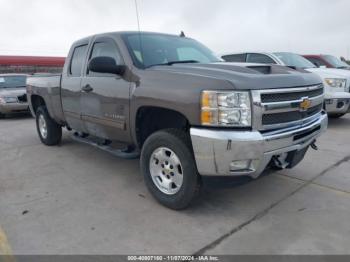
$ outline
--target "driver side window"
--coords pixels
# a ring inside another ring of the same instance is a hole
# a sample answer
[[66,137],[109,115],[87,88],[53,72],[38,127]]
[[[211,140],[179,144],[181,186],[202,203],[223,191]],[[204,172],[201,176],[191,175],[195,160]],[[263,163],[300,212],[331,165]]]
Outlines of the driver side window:
[[[107,41],[105,42],[98,42],[94,43],[89,60],[90,60],[96,57],[102,57],[100,56],[106,57],[110,57],[114,59],[115,59],[117,65],[123,65],[123,61],[119,51],[114,43],[110,42],[111,41]],[[88,74],[96,74],[94,73],[89,71]]]

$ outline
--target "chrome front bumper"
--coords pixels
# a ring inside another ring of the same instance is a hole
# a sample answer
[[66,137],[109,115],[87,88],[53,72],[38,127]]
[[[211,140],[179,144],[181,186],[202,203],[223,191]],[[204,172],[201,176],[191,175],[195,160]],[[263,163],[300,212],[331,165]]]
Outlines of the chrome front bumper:
[[25,112],[29,112],[29,104],[27,103],[7,103],[5,104],[0,104],[0,113],[5,114],[18,113]]
[[350,93],[346,92],[329,92],[331,93],[326,93],[325,98],[325,108],[328,114],[332,115],[333,114],[344,114],[350,111]]
[[334,98],[332,99],[326,99],[325,102],[325,108],[328,114],[332,115],[333,114],[344,114],[349,112],[350,110],[350,98],[345,99],[343,98]]
[[[326,114],[323,111],[316,120],[306,125],[266,133],[262,133],[257,131],[233,131],[215,130],[196,128],[191,128],[190,132],[197,168],[200,175],[207,176],[239,176],[246,175],[255,178],[259,176],[266,168],[273,156],[277,156],[294,151],[299,151],[306,148],[311,144],[327,129],[328,119]],[[248,167],[241,170],[232,170],[232,164],[236,161],[247,161]]]

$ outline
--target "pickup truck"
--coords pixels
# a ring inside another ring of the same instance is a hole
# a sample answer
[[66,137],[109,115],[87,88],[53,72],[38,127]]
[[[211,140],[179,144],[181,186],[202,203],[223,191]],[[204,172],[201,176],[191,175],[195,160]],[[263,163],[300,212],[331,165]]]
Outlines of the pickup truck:
[[334,56],[330,55],[324,55],[320,54],[322,55],[304,55],[302,56],[311,62],[317,67],[319,68],[324,67],[328,68],[343,69],[350,70],[350,65],[349,65],[344,61]]
[[324,107],[330,118],[339,118],[350,112],[350,74],[349,70],[329,68],[318,68],[310,61],[300,55],[292,53],[286,52],[265,53],[259,52],[252,52],[248,53],[227,54],[221,57],[227,62],[238,61],[252,63],[250,62],[269,64],[276,64],[290,67],[296,69],[300,69],[308,71],[318,75],[322,80],[325,87],[325,105]]
[[62,75],[38,75],[27,78],[27,91],[31,112],[36,118],[36,124],[39,137],[44,144],[50,146],[59,144],[62,136],[62,127],[73,130],[85,139],[102,139],[105,150],[115,142],[126,144],[125,154],[140,152],[140,167],[147,187],[156,200],[167,207],[178,210],[188,206],[201,188],[201,176],[248,176],[256,179],[266,168],[292,168],[302,160],[309,147],[316,148],[315,140],[326,130],[328,119],[323,109],[324,88],[319,77],[303,70],[299,71],[279,65],[241,64],[226,63],[217,57],[205,46],[193,39],[182,36],[144,32],[117,32],[96,35],[79,40],[73,44],[66,60]]

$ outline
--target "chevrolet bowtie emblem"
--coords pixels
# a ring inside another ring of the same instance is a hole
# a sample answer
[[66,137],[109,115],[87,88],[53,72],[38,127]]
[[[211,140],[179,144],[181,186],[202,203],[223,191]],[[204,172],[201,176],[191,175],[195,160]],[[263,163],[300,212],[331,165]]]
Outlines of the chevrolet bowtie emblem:
[[304,98],[302,102],[301,102],[299,106],[302,111],[304,111],[308,110],[311,106],[311,102],[309,98]]

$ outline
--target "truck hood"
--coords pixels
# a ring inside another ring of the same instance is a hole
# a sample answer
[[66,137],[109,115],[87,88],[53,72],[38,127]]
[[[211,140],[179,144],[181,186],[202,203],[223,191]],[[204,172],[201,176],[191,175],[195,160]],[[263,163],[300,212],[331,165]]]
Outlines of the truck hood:
[[[350,98],[349,92],[350,86],[350,71],[348,70],[339,69],[327,68],[309,68],[311,69],[307,69],[307,71],[312,72],[320,76],[321,77],[325,87],[325,91],[326,95],[325,95],[327,99],[336,97],[339,98],[344,98],[344,94],[347,98]],[[325,81],[326,78],[339,78],[346,79],[346,87],[344,88],[336,88],[328,86],[328,85]]]
[[310,68],[305,70],[315,73],[321,76],[321,77],[340,78],[344,78],[349,79],[350,77],[350,71],[348,70],[343,69],[325,68]]
[[0,88],[0,96],[3,97],[15,97],[20,96],[26,94],[26,89],[24,88]]
[[203,77],[203,81],[207,78],[217,79],[219,81],[228,81],[232,84],[234,89],[239,89],[246,90],[279,88],[290,87],[296,87],[322,84],[322,80],[316,75],[304,70],[296,70],[286,67],[278,65],[253,64],[247,63],[234,63],[218,62],[220,63],[200,64],[175,64],[171,66],[155,66],[149,69],[148,70],[172,73],[173,74],[180,74],[193,75],[199,77]]

